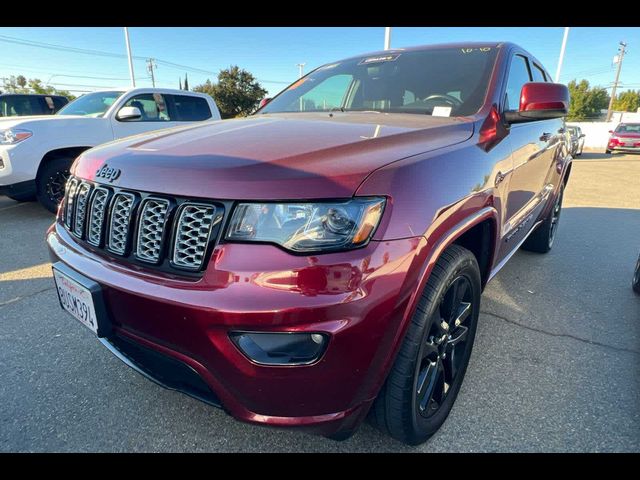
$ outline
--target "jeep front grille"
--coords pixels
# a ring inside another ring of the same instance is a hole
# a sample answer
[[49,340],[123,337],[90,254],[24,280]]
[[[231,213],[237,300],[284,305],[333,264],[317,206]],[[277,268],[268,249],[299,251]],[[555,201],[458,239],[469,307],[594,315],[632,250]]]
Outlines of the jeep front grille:
[[81,183],[76,190],[75,201],[76,205],[75,210],[75,215],[73,231],[77,236],[82,238],[84,233],[85,221],[88,203],[91,190],[91,185],[87,183]]
[[210,205],[188,204],[182,207],[177,223],[172,262],[177,266],[189,269],[195,270],[199,269],[202,265],[214,219],[215,207]]
[[134,195],[129,193],[119,193],[114,196],[111,208],[109,231],[107,238],[107,248],[115,254],[124,255],[127,250],[130,226],[131,216],[135,199]]
[[222,202],[210,201],[193,201],[187,198],[160,196],[146,192],[132,191],[81,180],[73,176],[68,180],[61,222],[67,230],[96,249],[102,249],[134,264],[169,271],[179,270],[193,276],[204,267],[213,242],[217,239],[225,207]]
[[66,186],[66,191],[64,204],[63,219],[65,226],[70,230],[72,229],[73,219],[72,211],[73,209],[76,192],[79,183],[77,179],[72,177],[67,181]]
[[102,241],[103,228],[104,220],[106,215],[107,203],[110,191],[102,187],[96,187],[91,202],[89,213],[89,224],[87,234],[87,241],[92,245],[97,247],[101,245]]
[[153,198],[148,198],[142,205],[139,217],[136,252],[136,256],[141,260],[148,262],[155,263],[159,262],[162,246],[162,242],[169,205],[169,201],[165,199]]

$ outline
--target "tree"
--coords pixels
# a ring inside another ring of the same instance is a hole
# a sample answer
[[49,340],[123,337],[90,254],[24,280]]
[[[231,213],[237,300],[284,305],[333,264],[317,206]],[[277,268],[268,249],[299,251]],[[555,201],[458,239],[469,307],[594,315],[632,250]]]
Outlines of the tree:
[[13,75],[4,81],[3,90],[7,93],[21,93],[25,94],[32,93],[40,94],[61,95],[66,96],[70,101],[76,98],[74,95],[70,94],[70,92],[65,90],[59,90],[54,87],[49,85],[45,86],[43,85],[41,80],[36,78],[34,79],[28,79],[22,75],[14,76]]
[[217,104],[221,114],[222,118],[230,118],[249,115],[256,109],[261,99],[268,93],[260,84],[251,73],[234,65],[220,71],[218,75],[218,82],[214,85],[208,78],[204,84],[196,86],[193,90],[197,92],[207,93],[213,97]]
[[590,88],[588,81],[583,79],[579,83],[575,80],[570,81],[568,85],[570,93],[570,106],[567,120],[572,121],[594,120],[600,116],[600,110],[608,108],[609,97],[605,89],[597,87]]
[[628,90],[617,95],[613,103],[613,110],[617,111],[632,112],[637,112],[640,107],[640,90],[636,91],[632,90]]
[[185,74],[185,79],[184,86],[184,90],[187,91],[189,90],[188,78],[186,72]]

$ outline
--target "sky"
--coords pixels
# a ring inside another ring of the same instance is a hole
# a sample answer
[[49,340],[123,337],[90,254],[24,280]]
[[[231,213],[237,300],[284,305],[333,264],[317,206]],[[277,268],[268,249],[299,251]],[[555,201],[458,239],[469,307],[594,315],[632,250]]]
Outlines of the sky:
[[[351,56],[384,49],[384,27],[223,27],[202,28],[190,27],[129,27],[129,36],[134,60],[134,70],[137,86],[152,86],[145,59],[157,59],[156,87],[178,88],[179,79],[188,75],[190,87],[204,82],[208,78],[214,81],[219,70],[235,65],[250,71],[273,96],[299,76],[298,63],[305,63],[305,72],[323,64]],[[18,27],[0,29],[0,78],[21,74],[28,78],[37,78],[58,88],[68,90],[77,95],[84,92],[130,85],[123,27]],[[569,34],[560,81],[566,83],[575,78],[589,80],[590,84],[606,87],[613,83],[615,76],[613,58],[617,53],[620,41],[626,41],[627,47],[621,74],[622,89],[640,89],[640,28],[622,27],[571,27]],[[417,45],[461,41],[509,41],[519,44],[540,60],[551,74],[555,74],[564,31],[562,27],[392,27],[391,46],[397,48]],[[83,53],[74,49],[91,50],[107,54]]]

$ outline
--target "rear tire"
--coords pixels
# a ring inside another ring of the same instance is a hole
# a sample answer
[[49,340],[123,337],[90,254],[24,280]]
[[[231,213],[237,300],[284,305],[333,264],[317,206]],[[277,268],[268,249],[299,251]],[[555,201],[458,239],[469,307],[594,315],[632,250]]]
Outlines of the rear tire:
[[370,419],[379,429],[406,444],[417,445],[426,441],[441,427],[451,410],[460,389],[470,358],[478,320],[481,290],[480,271],[475,257],[469,250],[453,244],[439,258],[428,280],[392,368],[370,411]]
[[36,179],[37,197],[38,201],[48,210],[53,213],[56,213],[58,205],[62,199],[67,178],[69,177],[69,170],[74,158],[64,157],[57,157],[48,161],[41,166]]
[[534,230],[523,244],[522,249],[539,253],[546,253],[550,251],[553,245],[559,222],[561,212],[564,186],[561,186],[560,190],[553,207],[544,221]]

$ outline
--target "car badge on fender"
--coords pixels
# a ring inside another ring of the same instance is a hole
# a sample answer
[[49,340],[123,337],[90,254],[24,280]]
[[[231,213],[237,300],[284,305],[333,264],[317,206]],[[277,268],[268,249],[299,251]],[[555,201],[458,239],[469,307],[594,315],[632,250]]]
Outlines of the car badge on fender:
[[111,168],[105,163],[96,173],[96,178],[103,178],[111,182],[117,179],[121,175],[121,170],[117,168]]

